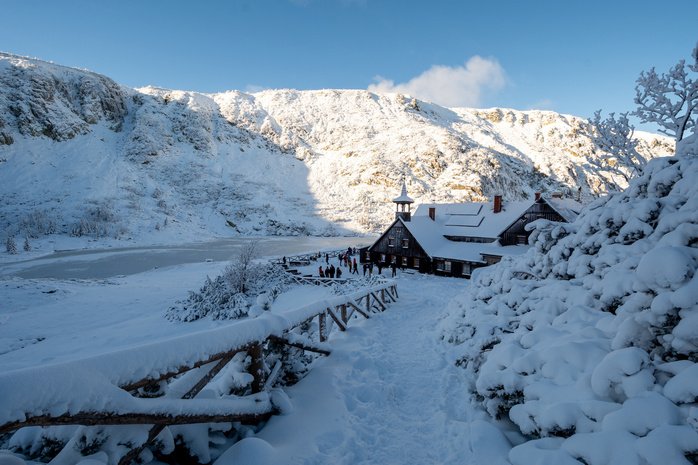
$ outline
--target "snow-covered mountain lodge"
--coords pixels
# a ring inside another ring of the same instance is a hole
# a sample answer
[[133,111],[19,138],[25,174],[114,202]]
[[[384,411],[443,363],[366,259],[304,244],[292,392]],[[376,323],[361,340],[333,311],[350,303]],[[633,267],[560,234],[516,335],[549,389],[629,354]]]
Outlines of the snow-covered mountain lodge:
[[401,195],[392,201],[396,204],[396,219],[372,245],[362,250],[362,260],[388,267],[394,263],[399,267],[447,276],[469,277],[474,269],[499,262],[503,256],[522,254],[529,249],[528,238],[530,233],[524,226],[538,219],[562,222],[573,222],[583,207],[578,202],[555,195],[546,198],[537,193],[532,201],[506,202],[501,195],[495,195],[493,201],[443,204],[421,204],[412,215],[411,206],[414,201],[408,196],[406,186],[403,182]]

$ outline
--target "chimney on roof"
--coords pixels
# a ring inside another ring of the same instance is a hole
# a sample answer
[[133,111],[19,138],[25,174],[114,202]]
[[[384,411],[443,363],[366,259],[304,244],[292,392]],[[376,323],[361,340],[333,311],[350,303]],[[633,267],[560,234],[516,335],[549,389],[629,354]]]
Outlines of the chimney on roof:
[[428,214],[430,219],[431,217],[432,221],[435,221],[435,207],[429,207]]
[[494,213],[497,213],[501,212],[502,206],[502,195],[495,195],[494,198]]
[[536,201],[540,199],[541,195],[541,193],[540,192],[536,192],[535,195],[535,199],[533,200],[537,200]]
[[562,192],[556,192],[552,194],[552,198],[556,198],[561,199],[563,198],[563,196]]

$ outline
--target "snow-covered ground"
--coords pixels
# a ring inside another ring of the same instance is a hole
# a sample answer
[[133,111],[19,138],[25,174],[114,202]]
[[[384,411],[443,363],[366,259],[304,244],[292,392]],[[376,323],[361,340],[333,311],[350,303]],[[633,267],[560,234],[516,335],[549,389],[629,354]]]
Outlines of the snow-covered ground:
[[[371,320],[353,319],[347,333],[333,333],[329,343],[333,354],[315,360],[308,375],[299,383],[286,390],[292,405],[253,436],[247,437],[223,453],[216,463],[347,463],[505,463],[511,444],[502,432],[492,425],[483,409],[467,401],[465,373],[444,358],[444,349],[435,328],[438,317],[451,298],[466,288],[469,281],[399,273],[397,278],[400,297],[386,312],[372,316]],[[0,282],[0,373],[66,363],[225,326],[230,322],[202,319],[187,323],[169,321],[163,316],[168,307],[200,287],[206,276],[218,276],[226,263],[205,261],[158,268],[130,275],[96,279],[76,279],[1,277]],[[329,296],[329,288],[303,286],[279,296],[271,310],[278,314]],[[86,264],[100,261],[102,253],[81,255]],[[316,262],[301,271],[316,274]],[[0,464],[8,454],[0,452]],[[106,462],[106,454],[95,457]]]
[[464,371],[445,360],[442,342],[435,331],[436,321],[451,297],[469,284],[466,280],[416,275],[400,275],[398,279],[400,298],[386,312],[372,316],[370,320],[355,320],[347,331],[331,339],[332,354],[315,362],[308,376],[287,391],[293,405],[291,413],[273,417],[258,434],[237,443],[215,462],[219,465],[242,464],[505,464],[512,443],[481,409],[468,401]]

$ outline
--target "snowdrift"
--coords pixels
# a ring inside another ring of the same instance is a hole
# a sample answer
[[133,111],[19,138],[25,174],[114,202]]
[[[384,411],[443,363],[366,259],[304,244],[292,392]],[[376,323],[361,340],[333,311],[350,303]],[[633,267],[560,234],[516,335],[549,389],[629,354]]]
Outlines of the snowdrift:
[[455,363],[472,373],[471,392],[493,417],[510,419],[527,439],[512,449],[509,457],[513,464],[553,463],[618,464],[696,463],[698,456],[698,274],[698,159],[685,153],[676,157],[655,159],[646,166],[643,176],[632,181],[624,192],[593,202],[574,224],[557,225],[540,220],[532,224],[535,247],[526,255],[509,259],[476,275],[467,291],[450,303],[439,328],[444,339],[453,344],[449,354]]

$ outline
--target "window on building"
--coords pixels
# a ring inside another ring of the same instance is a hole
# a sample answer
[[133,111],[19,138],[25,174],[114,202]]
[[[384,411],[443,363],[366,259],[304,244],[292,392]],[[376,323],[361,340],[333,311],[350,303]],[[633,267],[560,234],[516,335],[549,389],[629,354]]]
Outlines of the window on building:
[[371,252],[367,251],[365,253],[365,259],[368,261],[370,261],[371,258],[370,253]]
[[420,266],[420,259],[416,258],[414,260],[414,268],[417,268],[417,270]]
[[451,261],[445,261],[444,264],[444,271],[446,272],[450,272],[451,270]]
[[439,271],[444,271],[444,261],[442,260],[437,260],[436,263],[436,270]]
[[397,259],[398,258],[394,255],[392,255],[391,258],[391,263],[396,263]]
[[394,238],[390,237],[389,239],[388,237],[388,245],[389,247],[393,247],[394,245]]
[[408,248],[409,246],[409,239],[403,239],[402,242],[402,247],[404,248]]
[[382,262],[386,262],[386,254],[380,254],[380,261]]
[[400,227],[396,227],[396,232],[397,234],[401,234],[402,232],[402,228]]
[[408,261],[407,257],[402,257],[402,266],[407,266]]
[[516,239],[517,241],[517,245],[526,245],[527,242],[526,237],[527,236],[522,235],[518,235]]
[[463,263],[462,270],[462,275],[469,276],[471,275],[472,271],[472,265],[471,265],[467,263]]

